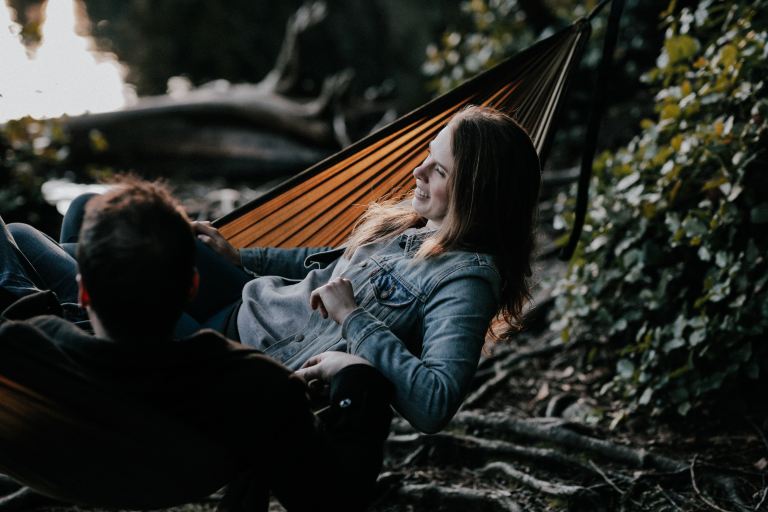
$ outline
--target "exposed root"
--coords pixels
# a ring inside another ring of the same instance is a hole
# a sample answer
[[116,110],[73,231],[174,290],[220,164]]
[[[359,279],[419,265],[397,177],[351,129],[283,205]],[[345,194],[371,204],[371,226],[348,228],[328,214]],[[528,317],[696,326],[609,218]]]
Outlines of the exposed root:
[[509,493],[504,491],[478,489],[463,487],[443,486],[431,484],[406,484],[401,486],[395,491],[398,499],[398,503],[407,502],[416,503],[425,510],[432,508],[439,510],[459,510],[463,511],[480,509],[486,511],[513,512],[522,512],[520,506],[512,500]]
[[508,434],[530,438],[590,453],[597,454],[607,459],[627,465],[633,468],[651,468],[673,472],[683,469],[688,465],[680,461],[667,457],[651,453],[643,449],[635,449],[608,441],[580,434],[566,427],[568,423],[561,420],[522,420],[495,413],[484,415],[468,411],[458,413],[454,419],[454,423],[465,427],[489,429]]
[[481,473],[486,474],[501,474],[540,492],[550,496],[570,498],[591,493],[592,491],[584,487],[551,482],[539,479],[517,469],[507,463],[501,462],[492,462],[481,469]]

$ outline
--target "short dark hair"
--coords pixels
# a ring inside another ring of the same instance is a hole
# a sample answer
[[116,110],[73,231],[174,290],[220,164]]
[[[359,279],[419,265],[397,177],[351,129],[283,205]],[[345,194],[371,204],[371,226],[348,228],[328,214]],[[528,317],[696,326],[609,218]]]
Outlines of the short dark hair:
[[108,334],[115,339],[157,337],[169,337],[185,305],[193,282],[195,259],[195,246],[193,230],[186,213],[161,183],[144,181],[134,177],[123,177],[113,190],[88,201],[80,234],[77,255],[80,274],[91,300],[91,306],[98,316]]

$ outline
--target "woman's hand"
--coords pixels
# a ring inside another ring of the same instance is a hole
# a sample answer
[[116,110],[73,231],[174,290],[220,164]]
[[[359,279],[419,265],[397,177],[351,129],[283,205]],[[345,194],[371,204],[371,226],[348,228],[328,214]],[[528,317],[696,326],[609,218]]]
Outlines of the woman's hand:
[[369,362],[361,357],[343,352],[330,351],[322,353],[313,357],[306,361],[302,368],[294,372],[307,383],[314,380],[318,380],[325,383],[329,383],[333,376],[346,366],[357,364],[363,364],[371,366]]
[[337,277],[326,284],[314,290],[310,296],[310,306],[313,310],[319,309],[323,318],[331,317],[337,324],[342,324],[348,315],[357,307],[351,282],[345,278]]
[[213,227],[209,221],[194,221],[192,224],[193,229],[199,239],[209,247],[218,253],[238,267],[242,267],[239,251],[226,240],[217,228]]

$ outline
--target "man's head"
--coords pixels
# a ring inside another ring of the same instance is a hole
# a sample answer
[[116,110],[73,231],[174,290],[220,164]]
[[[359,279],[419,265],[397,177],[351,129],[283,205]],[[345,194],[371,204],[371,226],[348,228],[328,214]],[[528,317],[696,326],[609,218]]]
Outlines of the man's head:
[[180,206],[163,186],[133,178],[124,178],[110,192],[93,198],[87,203],[77,251],[81,288],[81,301],[98,317],[98,321],[112,339],[127,339],[170,336],[186,302],[196,289],[195,252],[194,236],[188,218]]

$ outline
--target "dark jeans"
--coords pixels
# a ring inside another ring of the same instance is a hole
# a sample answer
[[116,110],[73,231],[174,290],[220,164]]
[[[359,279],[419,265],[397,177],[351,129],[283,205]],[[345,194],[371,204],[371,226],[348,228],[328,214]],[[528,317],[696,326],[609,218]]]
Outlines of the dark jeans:
[[76,260],[51,238],[28,225],[15,223],[6,225],[0,216],[0,289],[7,305],[11,301],[42,290],[52,290],[64,308],[65,315],[69,320],[79,323],[87,321],[87,314],[78,304],[78,289],[76,281],[77,267]]
[[[70,300],[77,303],[77,287],[75,279],[77,268],[75,254],[86,203],[96,194],[89,193],[79,196],[73,201],[64,218],[60,236],[61,244],[58,244],[42,233],[27,225],[15,224],[10,225],[12,236],[18,245],[18,250],[14,250],[16,258],[21,260],[15,268],[23,267],[25,259],[29,260],[30,265],[43,279],[33,282],[34,288],[29,288],[30,279],[24,280],[20,290],[32,290],[22,294],[41,289],[50,289],[57,293],[60,301]],[[177,325],[175,334],[178,338],[188,336],[202,328],[211,328],[225,334],[228,321],[239,305],[243,287],[251,279],[243,270],[233,265],[217,253],[198,240],[196,250],[196,264],[200,277],[200,286],[197,296],[189,304]],[[12,275],[18,274],[19,270],[13,270]]]

